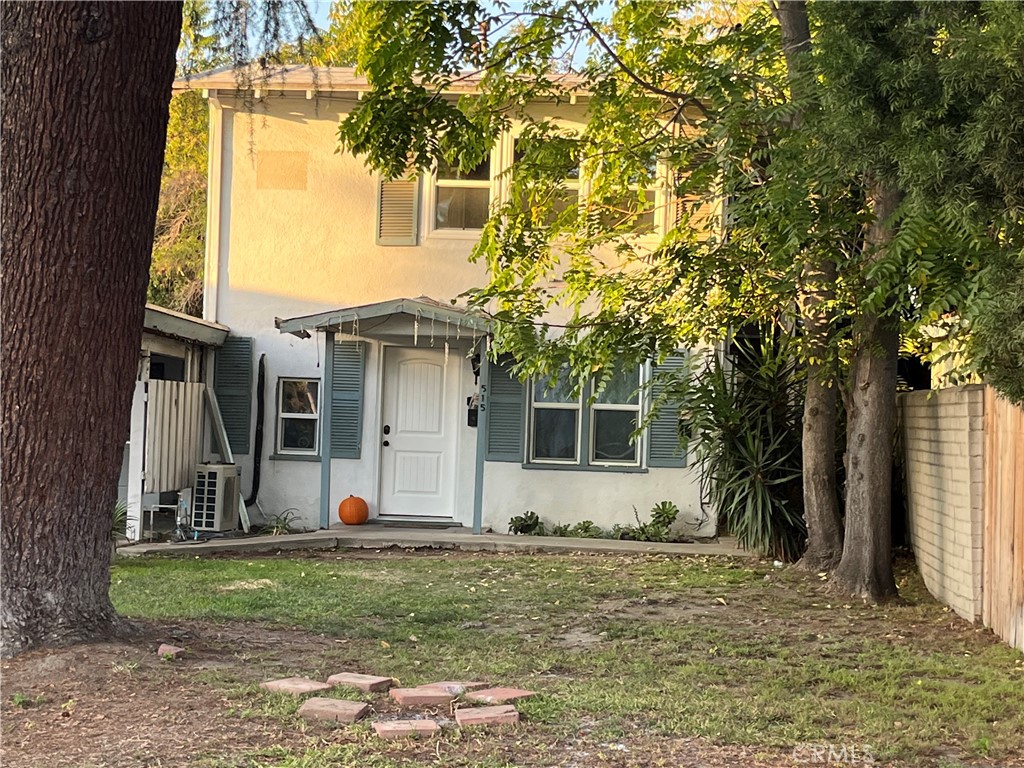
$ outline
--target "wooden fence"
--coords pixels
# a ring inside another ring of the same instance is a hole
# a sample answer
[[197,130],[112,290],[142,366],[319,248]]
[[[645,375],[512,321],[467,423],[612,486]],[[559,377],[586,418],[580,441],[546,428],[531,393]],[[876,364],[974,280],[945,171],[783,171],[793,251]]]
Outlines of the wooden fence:
[[1013,646],[1024,650],[1024,411],[998,396],[989,386],[985,394],[985,463],[983,574],[983,620],[995,633]]

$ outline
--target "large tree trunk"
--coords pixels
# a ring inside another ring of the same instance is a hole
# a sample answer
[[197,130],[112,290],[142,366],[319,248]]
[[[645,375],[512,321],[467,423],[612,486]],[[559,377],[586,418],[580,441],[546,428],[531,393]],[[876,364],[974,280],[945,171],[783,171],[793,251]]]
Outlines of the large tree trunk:
[[[843,544],[843,532],[839,506],[835,467],[837,384],[834,379],[833,351],[830,344],[833,331],[832,303],[837,272],[835,262],[828,259],[808,260],[802,264],[798,299],[804,335],[805,354],[808,361],[802,439],[802,467],[804,516],[808,532],[807,548],[800,564],[812,570],[831,570],[839,561]],[[812,77],[808,70],[811,45],[808,13],[805,0],[781,0],[772,6],[780,25],[791,93],[795,104],[803,105],[808,97],[806,90]],[[802,110],[798,108],[793,117],[794,127],[801,128],[804,121]]]
[[2,216],[3,224],[2,391],[2,521],[0,525],[3,565],[0,649],[6,657],[31,646],[69,642],[110,634],[120,623],[108,597],[112,518],[139,352],[149,260],[182,9],[180,3],[17,3],[2,3]]
[[[891,481],[893,440],[896,417],[896,373],[899,345],[898,319],[891,312],[866,311],[857,319],[854,330],[854,353],[851,363],[848,406],[846,528],[842,559],[834,574],[834,584],[844,592],[879,602],[897,593],[892,568],[891,521]],[[881,257],[892,238],[891,217],[902,198],[899,190],[876,180],[869,186],[868,195],[875,218],[864,236],[869,262]]]

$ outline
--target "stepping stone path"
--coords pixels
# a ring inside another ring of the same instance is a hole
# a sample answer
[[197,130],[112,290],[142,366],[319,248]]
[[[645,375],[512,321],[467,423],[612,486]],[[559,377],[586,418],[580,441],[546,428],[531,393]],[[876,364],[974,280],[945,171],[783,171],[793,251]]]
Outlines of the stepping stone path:
[[320,697],[313,697],[305,701],[298,711],[299,716],[309,719],[316,719],[329,720],[341,723],[353,723],[365,716],[370,708],[368,703]]
[[[485,682],[463,681],[443,681],[410,688],[392,688],[393,678],[351,673],[339,673],[329,677],[326,683],[302,677],[293,677],[264,682],[260,686],[266,690],[299,696],[326,691],[339,686],[354,688],[365,693],[389,692],[390,697],[401,707],[447,707],[461,696],[469,702],[494,705],[481,707],[465,706],[455,709],[455,720],[458,727],[514,724],[519,722],[520,714],[509,702],[537,695],[529,690],[500,687],[488,688]],[[304,702],[298,712],[301,717],[312,720],[326,720],[341,723],[353,723],[366,716],[370,709],[369,703],[322,697],[311,697]],[[413,719],[375,720],[372,725],[379,738],[390,740],[411,737],[430,737],[442,728],[433,718]]]

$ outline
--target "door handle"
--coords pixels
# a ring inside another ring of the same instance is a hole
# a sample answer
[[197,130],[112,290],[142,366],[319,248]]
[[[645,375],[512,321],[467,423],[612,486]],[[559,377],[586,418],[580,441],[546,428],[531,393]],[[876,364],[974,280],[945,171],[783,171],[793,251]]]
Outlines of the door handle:
[[384,447],[388,447],[390,444],[388,440],[384,440],[382,444]]

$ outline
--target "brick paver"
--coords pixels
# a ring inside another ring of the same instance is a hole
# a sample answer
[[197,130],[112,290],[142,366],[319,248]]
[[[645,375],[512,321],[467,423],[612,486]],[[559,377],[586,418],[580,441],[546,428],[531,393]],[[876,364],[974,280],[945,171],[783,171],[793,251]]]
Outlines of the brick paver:
[[469,691],[474,691],[488,687],[488,683],[484,682],[458,681],[443,681],[432,683],[419,687],[424,688],[435,688],[446,691],[457,696],[461,695]]
[[302,695],[330,690],[333,686],[327,684],[322,682],[300,677],[287,678],[269,681],[262,683],[261,687],[269,691],[285,693],[295,695]]
[[177,659],[185,653],[185,649],[174,645],[164,643],[159,646],[156,654],[162,658],[170,657],[173,659]]
[[469,701],[486,704],[504,704],[537,695],[535,692],[527,690],[502,687],[495,687],[471,692],[466,694],[465,698]]
[[499,706],[475,707],[463,707],[456,710],[455,716],[457,725],[461,727],[491,725],[510,724],[519,723],[519,713],[513,705],[497,705]]
[[393,678],[353,673],[340,673],[329,676],[327,683],[333,686],[343,686],[353,688],[368,693],[388,690],[393,684]]
[[445,706],[455,699],[457,695],[439,688],[423,686],[414,688],[391,688],[390,697],[402,706]]
[[363,702],[352,701],[319,697],[313,697],[305,701],[298,711],[299,716],[308,719],[328,720],[340,723],[353,723],[365,716],[369,710],[369,705]]
[[426,737],[437,733],[440,729],[439,725],[433,720],[395,720],[391,721],[378,721],[373,723],[373,728],[380,738],[391,740],[412,737]]

